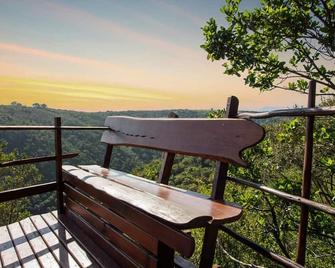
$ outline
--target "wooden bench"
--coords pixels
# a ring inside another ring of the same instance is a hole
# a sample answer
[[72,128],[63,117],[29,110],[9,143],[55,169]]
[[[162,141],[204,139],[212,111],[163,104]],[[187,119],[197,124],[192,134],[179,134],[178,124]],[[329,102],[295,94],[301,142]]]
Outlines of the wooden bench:
[[[87,250],[98,256],[108,256],[113,264],[122,267],[174,267],[175,252],[187,258],[193,254],[195,245],[193,237],[183,231],[187,229],[205,227],[206,231],[204,243],[208,240],[212,240],[218,225],[234,221],[240,218],[242,211],[240,207],[220,200],[211,199],[192,192],[155,182],[116,170],[109,169],[110,160],[113,146],[131,146],[161,150],[165,152],[165,164],[162,168],[165,178],[160,178],[160,182],[169,182],[166,178],[171,171],[167,167],[171,168],[174,154],[197,156],[215,160],[225,165],[229,163],[242,166],[247,166],[240,156],[241,151],[259,142],[264,136],[263,128],[251,121],[240,119],[146,119],[126,117],[112,117],[106,118],[105,125],[110,128],[103,133],[101,141],[107,144],[107,148],[103,167],[95,165],[84,165],[76,167],[67,165],[63,166],[62,178],[63,182],[61,190],[64,194],[64,206],[59,209],[59,218],[66,223],[70,232],[80,241],[88,245],[93,242],[94,246],[88,246]],[[208,267],[212,259],[212,245],[205,245],[203,251],[209,250],[209,257],[204,254],[200,266]],[[96,261],[103,264],[107,261],[98,259]]]

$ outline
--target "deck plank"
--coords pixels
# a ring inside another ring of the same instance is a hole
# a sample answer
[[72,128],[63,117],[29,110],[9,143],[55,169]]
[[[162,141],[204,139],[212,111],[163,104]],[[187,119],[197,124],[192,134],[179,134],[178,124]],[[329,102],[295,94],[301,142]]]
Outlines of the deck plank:
[[39,261],[43,266],[44,267],[56,268],[60,267],[60,266],[50,251],[33,224],[30,219],[31,218],[27,218],[20,221],[20,222],[22,229],[26,236],[29,242],[31,247]]
[[7,226],[4,226],[0,227],[0,256],[2,265],[7,268],[12,268],[21,267],[18,256],[17,257],[16,251],[11,239]]
[[99,266],[93,258],[86,252],[82,249],[82,248],[68,231],[61,225],[56,217],[51,213],[46,213],[41,215],[43,219],[51,230],[52,230],[61,242],[65,245],[68,250],[80,265],[80,266],[85,268],[89,267],[91,268],[95,267],[99,267]]
[[36,215],[29,218],[31,219],[31,220],[40,234],[50,251],[56,259],[60,264],[62,268],[77,268],[81,267],[78,264],[68,251],[63,245],[56,235],[55,235],[45,222],[40,215]]
[[40,264],[39,264],[33,251],[27,240],[25,235],[22,230],[20,224],[16,222],[9,225],[8,224],[8,229],[11,236],[12,241],[16,249],[17,254],[20,261],[23,267],[31,268],[40,267]]

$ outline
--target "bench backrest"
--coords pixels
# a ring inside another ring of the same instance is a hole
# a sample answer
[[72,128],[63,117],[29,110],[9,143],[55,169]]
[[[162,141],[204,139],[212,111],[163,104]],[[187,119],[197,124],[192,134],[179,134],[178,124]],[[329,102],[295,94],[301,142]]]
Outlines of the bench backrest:
[[168,152],[196,156],[216,160],[227,163],[231,163],[242,166],[247,166],[246,162],[241,159],[240,154],[243,150],[259,142],[264,136],[264,128],[249,120],[228,118],[224,119],[196,119],[162,118],[138,118],[115,116],[108,116],[105,121],[105,125],[111,129],[104,132],[101,141],[113,145],[124,145],[162,150]]
[[88,236],[107,252],[121,267],[173,267],[174,259],[174,251],[179,252],[182,256],[190,257],[194,251],[195,243],[192,237],[157,220],[138,209],[112,196],[98,185],[104,184],[106,180],[74,166],[63,166],[64,191],[65,195],[66,212],[71,218],[75,218],[77,227],[87,231]]

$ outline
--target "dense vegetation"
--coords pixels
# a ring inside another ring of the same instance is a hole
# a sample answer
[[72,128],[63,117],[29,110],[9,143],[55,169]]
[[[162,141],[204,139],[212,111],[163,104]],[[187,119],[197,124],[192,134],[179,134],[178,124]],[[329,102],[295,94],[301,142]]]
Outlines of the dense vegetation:
[[[311,0],[307,1],[291,0],[262,0],[256,5],[248,7],[241,5],[242,0],[227,0],[220,10],[223,17],[221,21],[210,18],[203,28],[204,42],[201,47],[207,52],[207,59],[214,61],[220,61],[226,75],[243,76],[246,85],[264,91],[280,89],[309,94],[309,81],[313,80],[317,82],[317,94],[327,97],[335,95],[335,42],[335,0]],[[266,138],[262,143],[244,154],[251,164],[249,171],[238,169],[231,169],[232,174],[250,179],[293,194],[299,194],[301,186],[304,134],[303,130],[304,122],[300,119],[294,119],[290,121],[267,125],[268,133]],[[247,211],[242,220],[235,224],[235,228],[251,238],[291,259],[295,259],[296,231],[298,227],[299,210],[296,206],[248,189],[242,189],[235,186],[226,192],[226,198],[243,204]],[[334,140],[334,119],[320,120],[316,123],[313,171],[313,180],[312,199],[334,206],[335,199],[334,186]],[[307,248],[307,267],[335,267],[334,218],[312,210],[308,227],[309,237]],[[219,247],[236,258],[233,265],[227,254],[218,257],[218,261],[223,260],[228,267],[233,267],[240,260],[239,265],[253,267],[250,263],[263,263],[249,251],[229,242],[229,238],[225,237]],[[328,99],[323,104],[334,105],[334,99]]]
[[[244,153],[244,157],[250,164],[250,169],[230,168],[230,174],[263,184],[293,194],[300,194],[302,171],[304,135],[304,119],[287,120],[281,121],[266,122],[267,137],[262,143]],[[271,196],[246,187],[228,183],[225,198],[229,201],[236,202],[244,207],[244,215],[240,221],[229,226],[265,247],[294,260],[299,216],[299,207]],[[335,172],[335,118],[316,120],[312,199],[334,206],[335,202],[334,176]],[[116,114],[115,112],[97,113],[87,113],[50,109],[44,106],[26,107],[15,103],[9,106],[0,106],[0,125],[7,125],[51,125],[54,116],[62,116],[65,125],[102,125],[106,115]],[[309,236],[307,262],[307,267],[335,267],[335,229],[334,218],[312,210],[308,230]],[[31,156],[46,155],[53,153],[53,135],[46,131],[36,133],[30,131],[26,132],[1,132],[0,162]],[[214,172],[214,162],[198,158],[178,156],[173,169],[171,184],[205,194],[210,193]],[[153,180],[157,177],[161,161],[159,152],[126,148],[116,149],[113,155],[112,167],[124,170]],[[255,267],[259,266],[276,267],[275,265],[221,232],[218,242],[215,261],[225,267]],[[99,141],[101,132],[90,131],[64,133],[64,151],[69,152],[80,151],[78,159],[69,160],[72,163],[101,163],[105,147]],[[43,165],[1,169],[0,190],[9,189],[53,179],[53,163]],[[0,209],[1,216],[0,224],[15,221],[32,213],[37,213],[54,208],[54,196],[49,194],[1,204]],[[224,111],[219,112],[179,110],[175,112],[184,117],[202,117],[206,116],[221,117]],[[140,116],[166,116],[170,111],[155,111],[149,112],[131,111],[118,114]],[[193,258],[196,263],[198,259],[202,234],[202,230],[193,232],[199,238],[197,251]]]
[[[81,125],[102,126],[107,115],[123,115],[143,117],[167,117],[171,110],[150,111],[103,112],[90,113],[52,109],[48,108],[45,104],[34,103],[32,107],[28,107],[14,101],[11,105],[0,105],[0,125],[52,125],[55,116],[61,116],[64,125]],[[38,156],[52,155],[54,152],[54,146],[53,133],[49,131],[4,131],[0,133],[0,161],[3,162],[15,159]],[[105,150],[105,146],[100,142],[101,131],[67,131],[63,133],[63,147],[64,153],[80,152],[79,156],[73,159],[67,161],[67,163],[76,164],[80,163],[95,164],[101,164],[103,160]],[[54,171],[54,162],[42,163],[35,166],[18,167],[13,169],[6,168],[0,170],[1,172],[0,190],[6,190],[34,184],[38,182],[42,182],[54,180],[55,176]],[[11,212],[1,213],[0,224],[9,223],[26,216],[29,213],[37,213],[48,210],[53,209],[55,204],[54,195],[47,194],[39,197],[29,198],[1,205],[0,212],[5,212],[5,209],[13,209]],[[159,157],[160,153],[150,150],[145,150],[122,147],[124,148],[114,148],[113,155],[112,167],[123,171],[130,172],[137,166],[142,166],[150,162],[155,158]],[[207,115],[208,111],[176,110],[175,112],[182,117],[203,117]]]
[[[238,168],[230,168],[230,175],[250,180],[291,194],[300,195],[304,149],[304,129],[305,123],[303,119],[293,119],[266,125],[267,136],[263,142],[244,153],[244,157],[250,165],[250,169]],[[265,247],[294,260],[300,211],[298,206],[288,202],[253,189],[231,183],[228,183],[225,195],[226,200],[234,202],[243,206],[244,212],[242,219],[235,223],[230,225],[235,230]],[[312,199],[335,207],[335,190],[334,186],[335,162],[335,118],[331,119],[319,119],[316,124],[315,130],[315,147],[314,151]],[[335,263],[335,225],[334,217],[311,209],[308,231],[309,237],[307,251],[307,267],[334,267]],[[209,195],[214,174],[214,163],[208,160],[190,157],[179,157],[174,165],[171,180],[171,184],[187,189],[200,192]],[[276,266],[225,234],[220,234],[216,254],[216,262],[225,267],[254,267],[263,266],[272,267]],[[150,164],[133,171],[138,175],[153,179],[157,177],[160,164],[160,160],[154,160]],[[197,262],[200,252],[200,246],[193,259]],[[203,233],[198,231],[194,234],[201,238]]]

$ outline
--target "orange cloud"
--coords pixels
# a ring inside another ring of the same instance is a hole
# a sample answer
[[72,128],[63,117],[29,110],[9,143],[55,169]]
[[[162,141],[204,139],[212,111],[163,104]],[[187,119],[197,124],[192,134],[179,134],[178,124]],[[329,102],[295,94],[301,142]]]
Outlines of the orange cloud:
[[101,61],[99,61],[91,59],[83,58],[75,56],[58,53],[51,52],[49,51],[32,48],[22,46],[17,44],[9,43],[0,43],[0,50],[5,50],[11,52],[29,55],[58,61],[63,61],[78,64],[86,64],[91,65],[102,66],[112,68],[121,68],[117,65]]

